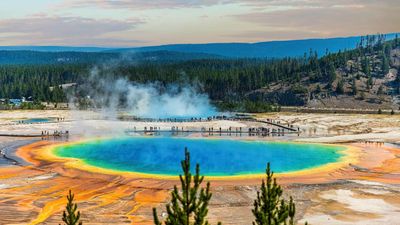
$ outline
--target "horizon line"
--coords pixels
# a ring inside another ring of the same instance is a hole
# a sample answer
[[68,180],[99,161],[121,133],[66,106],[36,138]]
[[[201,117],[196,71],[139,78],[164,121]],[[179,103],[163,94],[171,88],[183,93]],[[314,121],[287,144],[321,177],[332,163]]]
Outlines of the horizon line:
[[400,30],[399,32],[381,33],[370,34],[362,35],[344,36],[322,37],[314,37],[298,39],[282,39],[265,41],[253,42],[218,42],[196,43],[172,43],[156,45],[133,46],[118,46],[114,47],[108,46],[98,46],[92,45],[94,46],[86,45],[88,46],[70,45],[0,45],[0,47],[51,47],[74,48],[94,48],[107,50],[116,49],[142,48],[150,47],[154,47],[174,45],[196,45],[219,44],[255,44],[259,43],[278,42],[300,41],[315,40],[340,39],[338,38],[355,38],[368,36],[375,35],[393,35],[400,34]]

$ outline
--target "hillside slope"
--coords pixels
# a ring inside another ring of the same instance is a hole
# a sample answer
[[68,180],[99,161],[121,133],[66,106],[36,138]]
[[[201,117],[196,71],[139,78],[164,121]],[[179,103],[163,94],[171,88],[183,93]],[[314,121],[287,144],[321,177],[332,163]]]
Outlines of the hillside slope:
[[[328,77],[319,77],[314,73],[320,73],[319,68],[315,71],[311,71],[296,82],[281,81],[272,83],[267,86],[248,93],[249,96],[264,96],[264,100],[271,101],[287,105],[300,105],[315,108],[336,108],[359,109],[400,109],[400,48],[398,42],[387,42],[385,43],[358,49],[342,54],[328,56],[326,59],[331,62],[342,61],[333,67],[331,72],[324,72]],[[292,98],[297,104],[287,103],[282,101],[283,97],[289,92],[292,94]],[[326,67],[321,69],[326,71]]]

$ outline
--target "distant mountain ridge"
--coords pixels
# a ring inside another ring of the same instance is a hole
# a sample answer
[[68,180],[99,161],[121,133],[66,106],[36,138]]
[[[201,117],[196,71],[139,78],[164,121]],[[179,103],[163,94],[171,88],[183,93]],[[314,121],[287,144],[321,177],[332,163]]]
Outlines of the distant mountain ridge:
[[113,48],[99,47],[87,47],[67,46],[0,46],[0,50],[9,51],[26,51],[47,52],[100,52],[110,50],[114,49]]
[[[361,39],[361,36],[353,36],[351,37],[340,37],[320,39],[287,40],[285,41],[273,41],[253,43],[217,43],[195,44],[174,44],[155,46],[124,48],[90,47],[56,46],[0,46],[0,50],[14,51],[19,50],[28,50],[42,52],[91,52],[114,53],[133,53],[163,51],[182,53],[208,54],[209,55],[234,58],[272,58],[295,57],[300,57],[311,50],[316,52],[320,56],[324,56],[327,50],[332,53],[347,49],[354,49]],[[394,39],[396,34],[400,33],[390,33],[385,35],[387,40]]]
[[[176,44],[156,46],[142,47],[123,49],[117,49],[109,50],[115,52],[140,51],[144,52],[162,50],[181,52],[194,52],[218,55],[235,58],[272,58],[295,57],[303,56],[303,55],[311,50],[316,51],[319,56],[325,55],[326,51],[332,52],[338,52],[339,50],[354,49],[359,42],[362,36],[355,36],[353,37],[343,37],[320,39],[307,39],[299,40],[277,41],[273,41],[253,43],[220,43],[198,44]],[[385,34],[387,40],[395,39],[396,33]]]

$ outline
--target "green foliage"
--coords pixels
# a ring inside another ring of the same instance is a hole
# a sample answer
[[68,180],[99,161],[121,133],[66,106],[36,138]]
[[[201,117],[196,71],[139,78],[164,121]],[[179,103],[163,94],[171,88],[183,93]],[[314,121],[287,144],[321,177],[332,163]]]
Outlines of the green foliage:
[[337,76],[336,77],[336,73],[334,65],[331,62],[328,67],[329,72],[328,73],[328,82],[331,83],[335,81]]
[[305,87],[299,84],[295,84],[292,88],[292,91],[296,94],[306,94],[308,91],[309,90]]
[[336,93],[340,94],[344,94],[344,83],[343,79],[340,79],[337,85],[336,89]]
[[400,74],[398,74],[395,81],[395,86],[397,90],[397,94],[400,94]]
[[45,108],[45,106],[40,103],[36,102],[23,102],[22,104],[21,102],[20,109],[39,109],[41,110]]
[[100,63],[105,61],[119,59],[120,55],[116,53],[100,52],[90,52],[68,51],[60,51],[54,52],[22,50],[0,50],[0,65],[38,65],[61,64],[65,65],[67,64],[90,63]]
[[[32,96],[35,101],[48,101],[61,102],[66,101],[65,92],[60,88],[58,86],[65,83],[71,83],[80,81],[80,79],[88,75],[89,65],[75,64],[70,64],[66,65],[62,64],[53,64],[49,65],[4,65],[0,67],[0,98],[19,98]],[[57,87],[51,90],[50,87]]]
[[[160,93],[166,87],[172,84],[184,85],[195,84],[200,92],[208,94],[213,102],[232,102],[244,109],[246,101],[259,102],[265,102],[269,104],[290,105],[303,104],[301,98],[306,92],[308,84],[314,82],[331,89],[333,83],[337,82],[337,71],[342,68],[346,73],[355,74],[359,80],[363,73],[368,79],[367,87],[372,88],[372,79],[386,73],[390,67],[389,51],[400,46],[398,39],[386,42],[383,35],[374,35],[363,37],[357,49],[330,53],[320,57],[312,51],[300,58],[262,59],[252,59],[242,58],[236,59],[212,57],[170,61],[141,60],[134,64],[125,60],[114,62],[112,66],[100,66],[99,62],[115,59],[113,55],[99,53],[97,60],[91,58],[97,58],[97,54],[72,54],[68,63],[54,62],[55,57],[49,57],[35,52],[29,58],[42,57],[48,57],[48,63],[4,65],[0,66],[0,98],[19,98],[32,96],[34,100],[53,102],[66,102],[66,90],[60,89],[60,84],[73,83],[83,84],[88,81],[91,69],[96,65],[99,70],[99,77],[105,78],[109,77],[117,78],[122,76],[135,83],[141,84],[154,83],[160,84]],[[268,88],[277,84],[285,84],[288,89],[272,91]],[[82,99],[88,94],[87,90],[80,90],[73,95]],[[84,100],[78,99],[77,102],[83,102],[82,108],[90,107]],[[346,71],[348,60],[352,60],[350,71]],[[258,109],[254,111],[264,111],[267,107],[262,106],[262,110]],[[68,91],[75,92],[74,88],[69,88]],[[375,58],[380,59],[377,63]],[[252,105],[248,107],[255,109]]]
[[362,63],[362,70],[365,75],[369,76],[371,75],[371,71],[370,64],[369,60],[367,56],[364,56]]
[[385,55],[382,55],[381,61],[382,60],[381,64],[381,68],[383,75],[385,75],[389,72],[390,64],[389,66],[389,61]]
[[242,100],[244,101],[237,102],[233,102],[229,101],[225,102],[224,101],[218,102],[214,102],[214,103],[217,107],[219,111],[225,111],[244,112],[256,113],[271,112],[275,112],[280,110],[280,106],[270,104],[270,103],[254,100],[256,101],[246,100]]
[[[212,195],[210,191],[210,183],[208,182],[205,189],[200,187],[201,183],[203,182],[204,176],[200,176],[200,168],[198,164],[196,166],[196,171],[193,177],[190,171],[190,154],[186,148],[185,151],[185,159],[181,161],[181,165],[184,175],[180,175],[181,189],[179,191],[176,185],[171,193],[171,203],[167,204],[166,208],[167,210],[167,217],[164,223],[166,225],[207,225],[209,224],[206,218],[208,211],[208,206]],[[160,225],[162,224],[158,218],[156,209],[154,207],[153,212],[154,221],[155,225]]]
[[255,218],[253,225],[294,225],[295,223],[294,219],[295,215],[295,205],[292,198],[288,201],[282,198],[283,191],[280,185],[277,184],[276,178],[273,178],[273,173],[270,168],[270,164],[268,162],[266,172],[266,181],[263,180],[260,191],[257,194],[257,198],[254,202],[254,208],[252,211]]
[[245,101],[244,104],[244,112],[256,113],[269,112],[276,111],[277,108],[275,108],[270,104],[264,102],[258,101]]
[[65,224],[66,225],[82,225],[82,222],[79,221],[80,217],[80,213],[81,212],[77,211],[77,205],[78,204],[74,203],[74,193],[73,195],[70,189],[67,198],[68,201],[66,207],[66,211],[63,212],[63,216],[62,219]]
[[322,90],[320,85],[318,84],[315,91],[316,93],[320,93]]
[[354,79],[353,78],[352,85],[352,93],[354,96],[357,95],[358,91],[356,84],[356,80]]
[[369,76],[367,82],[367,88],[368,90],[371,89],[373,84],[373,80],[371,76]]
[[361,91],[360,98],[360,100],[365,100],[365,96],[366,98],[365,93],[364,91],[363,91]]
[[381,86],[383,85],[379,86],[377,93],[379,95],[383,95],[384,91],[383,90],[383,86]]

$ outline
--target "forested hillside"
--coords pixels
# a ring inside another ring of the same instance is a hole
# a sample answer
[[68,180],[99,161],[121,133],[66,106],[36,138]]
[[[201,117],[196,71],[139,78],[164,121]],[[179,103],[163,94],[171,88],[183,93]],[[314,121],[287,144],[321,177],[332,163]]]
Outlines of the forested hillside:
[[[387,108],[398,107],[398,98],[400,91],[400,78],[398,74],[400,63],[400,41],[397,37],[393,40],[387,42],[382,34],[362,38],[356,49],[352,50],[334,53],[327,52],[325,56],[319,57],[317,53],[311,50],[302,57],[277,59],[227,59],[215,57],[204,57],[207,59],[181,60],[164,62],[150,56],[145,60],[138,61],[129,59],[105,61],[98,63],[89,60],[82,63],[54,63],[49,59],[50,63],[46,64],[24,65],[4,65],[0,67],[0,98],[18,98],[30,96],[37,100],[59,102],[66,101],[65,91],[57,86],[67,83],[73,83],[82,84],[86,82],[91,70],[96,66],[101,77],[125,77],[132,82],[141,83],[150,83],[157,82],[163,86],[171,84],[194,84],[200,91],[208,94],[213,102],[222,108],[238,110],[255,111],[262,111],[271,110],[270,105],[276,104],[283,105],[306,105],[316,107],[364,107]],[[73,92],[74,86],[67,91]],[[78,95],[85,96],[81,91]]]
[[298,72],[292,73],[294,76],[287,80],[280,80],[276,82],[272,82],[263,87],[247,94],[253,98],[268,100],[273,99],[283,105],[290,104],[294,104],[281,98],[282,95],[276,93],[291,93],[287,96],[292,100],[294,95],[298,104],[321,108],[326,107],[357,108],[398,108],[400,104],[399,93],[400,95],[400,78],[399,74],[400,60],[400,47],[398,38],[392,41],[384,41],[384,36],[370,36],[362,39],[357,49],[328,55],[319,59],[316,54],[310,53],[307,58],[303,60],[304,66],[299,69]]
[[167,51],[139,52],[116,53],[108,52],[53,52],[31,51],[0,51],[0,65],[25,65],[32,64],[30,65],[45,64],[47,65],[52,64],[81,64],[83,63],[95,65],[104,63],[109,64],[118,61],[118,63],[134,63],[151,62],[166,63],[183,61],[208,58],[208,59],[217,58],[223,58],[220,56],[202,53],[187,53]]

